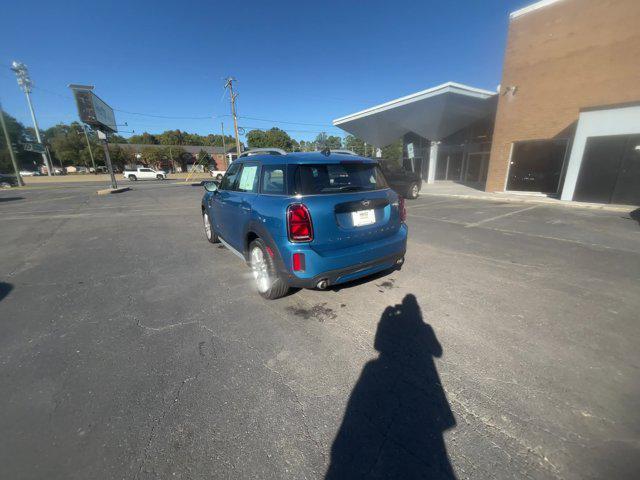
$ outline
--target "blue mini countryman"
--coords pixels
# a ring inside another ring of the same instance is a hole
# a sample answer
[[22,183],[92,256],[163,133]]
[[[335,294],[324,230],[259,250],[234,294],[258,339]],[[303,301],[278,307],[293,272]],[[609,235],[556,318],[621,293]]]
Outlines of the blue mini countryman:
[[389,188],[377,161],[344,151],[336,152],[287,153],[274,149],[263,151],[248,151],[232,163],[219,185],[213,182],[204,182],[205,191],[201,207],[205,235],[210,243],[220,242],[250,265],[258,292],[267,299],[281,298],[292,287],[323,289],[399,266],[403,263],[406,249],[407,231],[404,200]]

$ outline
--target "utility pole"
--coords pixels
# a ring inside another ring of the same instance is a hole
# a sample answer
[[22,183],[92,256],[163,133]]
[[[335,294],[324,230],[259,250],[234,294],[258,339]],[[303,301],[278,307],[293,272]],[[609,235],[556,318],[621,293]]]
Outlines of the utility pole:
[[229,164],[226,150],[226,144],[224,130],[224,122],[221,122],[222,141],[223,145],[223,155],[225,159],[225,165]]
[[20,173],[15,156],[8,131],[6,125],[4,117],[4,111],[0,102],[0,122],[4,133],[5,139],[15,173],[18,185],[20,186],[24,186],[24,182],[20,174]]
[[[19,86],[25,93],[34,126],[36,137],[39,144],[42,144],[40,133],[35,114],[30,95],[33,85],[28,73],[27,66],[21,62],[13,61],[11,69],[15,72]],[[53,172],[52,164],[46,153],[42,152],[42,156],[49,176],[52,176]]]
[[240,149],[240,145],[238,128],[236,110],[235,102],[238,95],[233,91],[233,82],[237,80],[232,77],[228,77],[225,84],[225,88],[229,88],[230,94],[231,110],[234,122],[235,137],[236,143],[236,151],[238,158],[241,152]]
[[83,129],[87,144],[94,171],[94,175],[98,173],[96,167],[95,160],[92,152],[92,148],[89,139],[85,124],[83,124]]

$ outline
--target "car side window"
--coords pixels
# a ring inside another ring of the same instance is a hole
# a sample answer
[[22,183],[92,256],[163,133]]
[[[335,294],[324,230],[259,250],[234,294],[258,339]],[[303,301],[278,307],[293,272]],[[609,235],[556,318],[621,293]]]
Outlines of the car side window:
[[285,165],[264,165],[262,169],[261,178],[261,184],[260,191],[265,194],[280,195],[285,195],[285,178],[284,174],[285,170]]
[[236,190],[243,192],[250,192],[257,193],[258,177],[258,164],[245,164],[240,175],[239,181]]
[[232,190],[235,182],[237,178],[240,171],[241,165],[240,163],[232,163],[230,167],[227,170],[221,182],[219,189],[222,190]]

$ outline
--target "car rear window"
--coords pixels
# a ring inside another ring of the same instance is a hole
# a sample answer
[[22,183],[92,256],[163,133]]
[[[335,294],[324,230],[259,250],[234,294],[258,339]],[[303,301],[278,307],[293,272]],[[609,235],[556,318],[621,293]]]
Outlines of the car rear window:
[[378,165],[371,163],[358,163],[344,162],[338,164],[298,165],[295,175],[295,190],[297,194],[307,195],[314,194],[324,194],[376,190],[389,187]]

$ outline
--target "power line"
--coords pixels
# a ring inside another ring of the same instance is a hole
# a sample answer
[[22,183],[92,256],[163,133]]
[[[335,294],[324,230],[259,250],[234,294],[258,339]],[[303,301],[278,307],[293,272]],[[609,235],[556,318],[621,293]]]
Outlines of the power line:
[[209,120],[228,115],[224,115],[214,116],[211,115],[207,116],[173,116],[135,112],[114,108],[112,109],[119,112],[133,115],[144,116],[154,118],[170,119],[187,120]]
[[[212,120],[232,116],[229,114],[198,116],[176,116],[151,113],[138,112],[114,108],[112,110],[126,114],[152,118],[156,118],[170,120]],[[339,130],[339,128],[329,124],[298,122],[283,120],[269,119],[257,117],[243,116],[238,116],[238,118],[243,119],[267,122],[290,125],[311,126],[323,127],[329,129],[335,129]],[[39,86],[33,86],[33,89],[62,98],[66,100],[74,100],[72,96],[58,93]],[[322,131],[315,131],[300,129],[283,129],[280,130],[302,133],[325,133]],[[244,127],[259,130],[265,130],[264,127]],[[2,74],[10,79],[12,77]]]
[[332,128],[338,128],[336,126],[325,124],[309,123],[297,122],[277,120],[260,118],[244,116],[238,116],[238,118],[261,121],[276,123],[290,124],[293,125],[314,126]]

